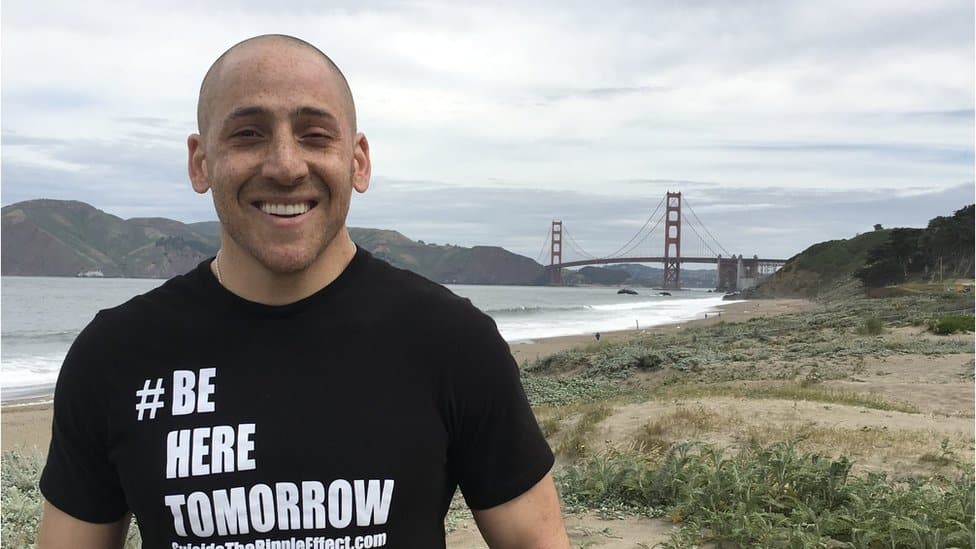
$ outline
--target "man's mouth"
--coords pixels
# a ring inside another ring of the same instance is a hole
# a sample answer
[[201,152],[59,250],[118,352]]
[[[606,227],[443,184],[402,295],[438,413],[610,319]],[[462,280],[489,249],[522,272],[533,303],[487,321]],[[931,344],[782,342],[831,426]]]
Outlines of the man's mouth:
[[257,204],[258,208],[264,213],[278,217],[295,217],[306,213],[317,204],[313,201],[296,203],[282,203],[262,202]]

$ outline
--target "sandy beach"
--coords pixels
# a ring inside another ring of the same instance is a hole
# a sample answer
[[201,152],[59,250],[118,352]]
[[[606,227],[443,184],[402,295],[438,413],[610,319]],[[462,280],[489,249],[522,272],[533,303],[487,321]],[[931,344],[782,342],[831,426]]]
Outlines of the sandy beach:
[[[49,444],[52,412],[50,396],[32,401],[22,401],[5,404],[0,410],[2,451],[7,451],[17,448],[46,453]],[[697,325],[722,321],[740,321],[757,316],[782,314],[802,310],[812,306],[809,302],[801,300],[765,300],[734,302],[721,306],[722,313],[709,313],[707,319],[703,318],[692,321],[651,327],[643,329],[601,333],[601,337],[613,341],[626,339],[638,333],[665,330],[679,330],[693,324]],[[566,349],[595,342],[595,335],[577,335],[540,339],[511,345],[513,355],[520,364]]]

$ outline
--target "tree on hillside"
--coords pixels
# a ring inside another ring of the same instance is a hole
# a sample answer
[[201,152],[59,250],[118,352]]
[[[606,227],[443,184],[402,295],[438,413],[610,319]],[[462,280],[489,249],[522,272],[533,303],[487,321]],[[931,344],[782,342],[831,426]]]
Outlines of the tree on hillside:
[[866,286],[875,287],[904,282],[914,279],[933,280],[940,272],[951,277],[973,277],[974,215],[974,204],[956,211],[952,217],[941,216],[931,219],[926,229],[892,229],[886,241],[869,252],[864,267],[854,273]]
[[974,239],[974,205],[970,205],[955,212],[952,217],[942,216],[931,219],[919,243],[922,249],[929,258],[934,269],[940,268],[938,264],[941,258],[941,269],[950,276],[968,276],[972,274]]
[[887,240],[882,244],[869,252],[865,267],[858,271],[855,275],[867,286],[875,287],[908,281],[912,273],[919,272],[924,269],[924,257],[919,251],[918,240],[924,230],[899,228],[892,230]]

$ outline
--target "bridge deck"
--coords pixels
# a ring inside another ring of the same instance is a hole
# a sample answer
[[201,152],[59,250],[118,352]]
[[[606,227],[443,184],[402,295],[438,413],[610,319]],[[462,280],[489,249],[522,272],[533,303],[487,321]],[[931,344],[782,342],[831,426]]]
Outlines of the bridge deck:
[[[665,263],[665,257],[633,257],[629,258],[614,258],[582,260],[561,263],[554,265],[547,265],[546,268],[558,267],[563,268],[579,266],[606,264],[629,263]],[[676,260],[681,263],[717,264],[720,258],[714,257],[680,257],[678,258],[668,258],[671,260]],[[781,264],[787,261],[783,259],[747,258],[743,257],[743,261],[766,263],[777,263]],[[722,261],[732,261],[732,258],[724,258],[723,256]]]

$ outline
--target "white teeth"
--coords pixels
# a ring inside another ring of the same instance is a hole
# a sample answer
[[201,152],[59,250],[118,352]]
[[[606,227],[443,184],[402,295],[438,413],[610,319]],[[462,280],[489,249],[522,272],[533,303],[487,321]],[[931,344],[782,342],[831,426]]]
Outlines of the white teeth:
[[310,209],[310,205],[307,203],[291,204],[282,204],[262,203],[259,209],[268,214],[275,215],[288,216],[304,214]]

